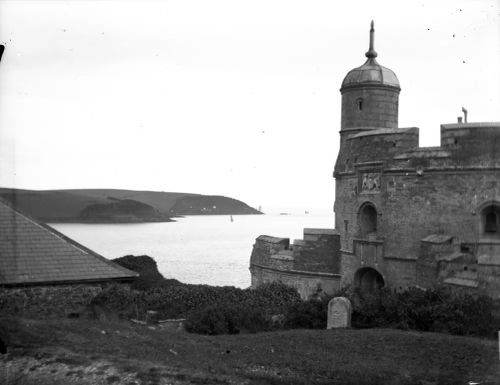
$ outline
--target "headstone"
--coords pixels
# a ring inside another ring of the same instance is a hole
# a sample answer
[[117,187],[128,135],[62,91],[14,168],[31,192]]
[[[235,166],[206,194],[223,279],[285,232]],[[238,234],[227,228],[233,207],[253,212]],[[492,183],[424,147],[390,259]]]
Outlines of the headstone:
[[352,305],[349,299],[344,297],[336,297],[329,301],[328,308],[327,329],[338,328],[350,328],[351,324]]
[[156,311],[148,310],[146,314],[146,323],[149,324],[157,324],[158,322],[158,312]]

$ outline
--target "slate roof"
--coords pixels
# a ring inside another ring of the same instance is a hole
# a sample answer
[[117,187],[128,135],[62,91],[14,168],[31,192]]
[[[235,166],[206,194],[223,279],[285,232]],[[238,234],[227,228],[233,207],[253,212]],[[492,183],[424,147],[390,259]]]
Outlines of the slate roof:
[[139,275],[110,261],[73,240],[67,237],[45,224],[40,223],[0,200],[0,285],[23,285],[65,283],[104,282],[112,280],[131,280]]

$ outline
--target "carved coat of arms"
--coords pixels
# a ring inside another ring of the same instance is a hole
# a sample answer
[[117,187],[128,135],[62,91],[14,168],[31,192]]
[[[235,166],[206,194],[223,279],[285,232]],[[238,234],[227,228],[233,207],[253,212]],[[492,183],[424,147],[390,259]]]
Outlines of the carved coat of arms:
[[378,173],[363,173],[361,176],[361,192],[379,192],[380,190],[380,174]]

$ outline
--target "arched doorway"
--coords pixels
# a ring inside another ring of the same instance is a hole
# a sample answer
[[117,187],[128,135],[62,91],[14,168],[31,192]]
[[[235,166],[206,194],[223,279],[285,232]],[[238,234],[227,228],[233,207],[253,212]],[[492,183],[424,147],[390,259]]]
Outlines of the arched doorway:
[[373,204],[369,203],[365,203],[360,207],[358,220],[359,228],[359,232],[360,236],[365,237],[369,235],[369,234],[373,234],[377,232],[377,212]]
[[358,270],[354,277],[354,282],[355,286],[359,287],[363,290],[368,291],[373,291],[379,289],[384,286],[385,282],[382,276],[378,271],[374,269],[369,267],[365,267]]

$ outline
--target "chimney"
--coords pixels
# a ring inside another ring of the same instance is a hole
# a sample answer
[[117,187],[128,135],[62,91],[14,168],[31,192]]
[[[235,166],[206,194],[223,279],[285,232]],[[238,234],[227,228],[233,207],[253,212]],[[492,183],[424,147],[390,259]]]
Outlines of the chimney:
[[462,117],[457,117],[457,120],[460,125],[462,122]]
[[467,108],[466,110],[463,106],[462,108],[462,112],[464,113],[464,123],[467,123]]

